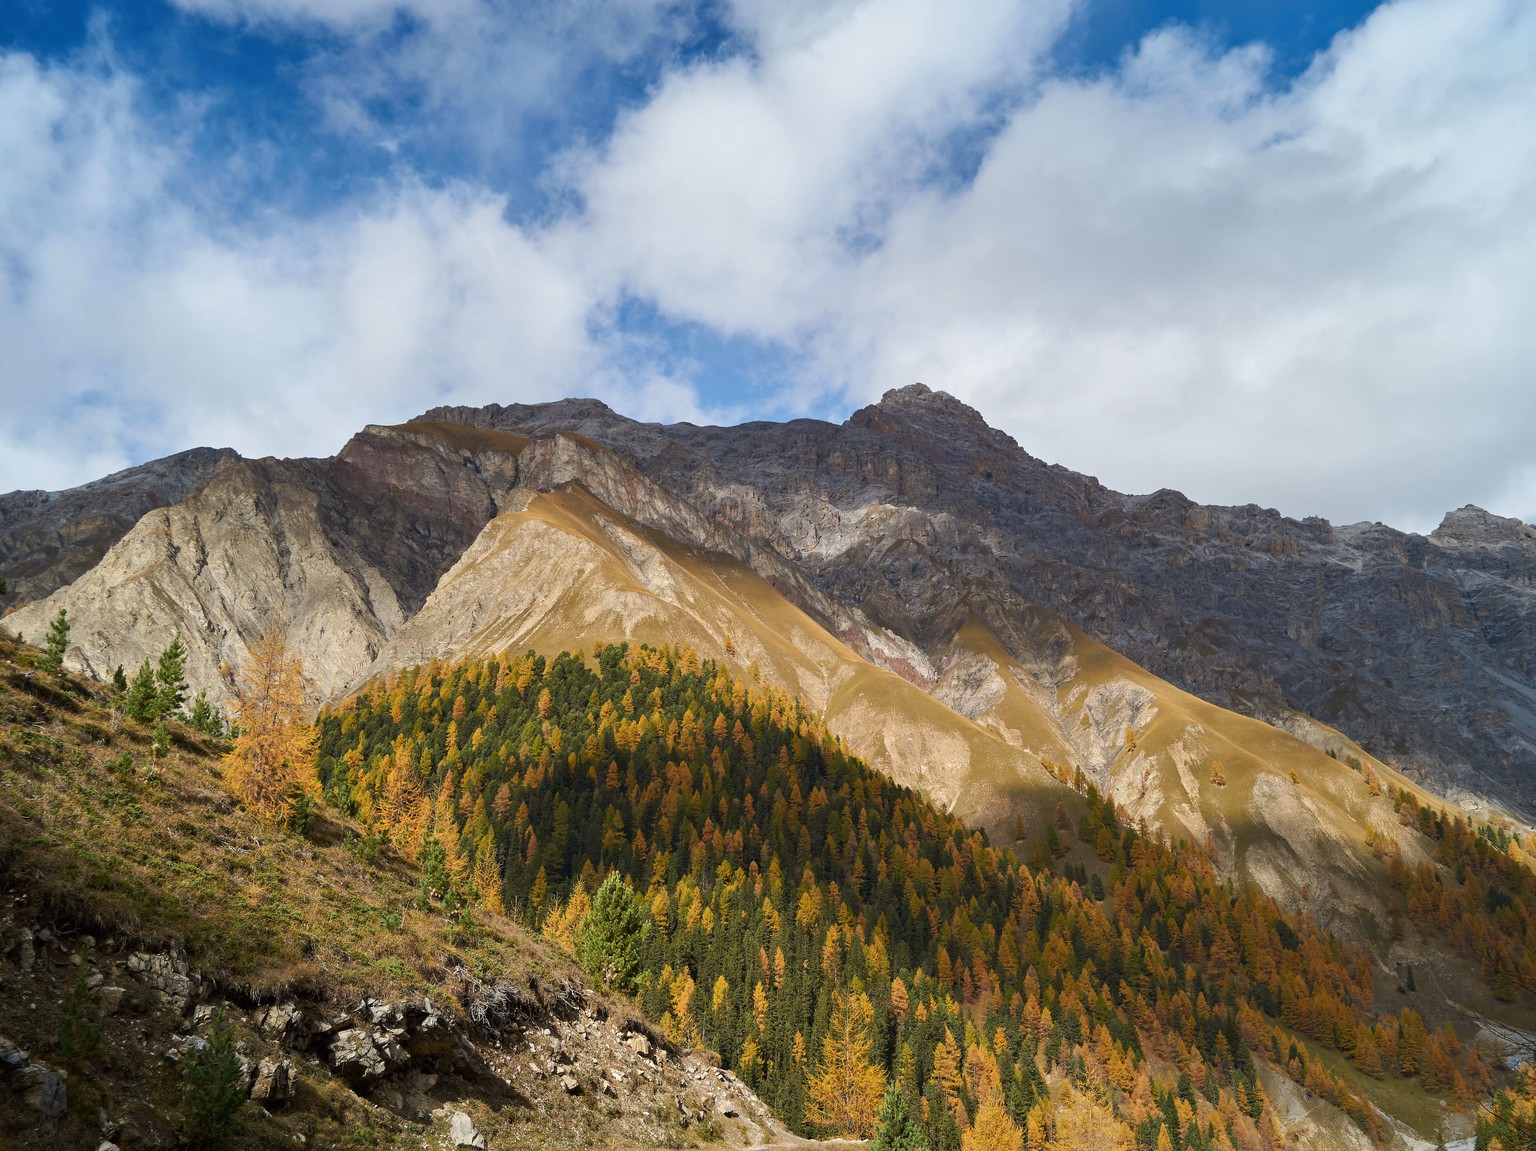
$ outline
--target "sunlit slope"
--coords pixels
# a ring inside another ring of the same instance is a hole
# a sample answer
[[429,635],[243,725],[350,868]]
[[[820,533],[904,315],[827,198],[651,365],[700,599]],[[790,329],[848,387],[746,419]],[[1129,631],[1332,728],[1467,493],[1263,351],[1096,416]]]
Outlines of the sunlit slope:
[[1020,810],[1035,827],[1072,794],[1045,771],[1035,756],[965,718],[902,677],[871,664],[794,605],[757,574],[732,557],[687,546],[620,516],[577,484],[552,492],[519,491],[441,581],[424,606],[381,651],[368,676],[437,658],[456,659],[535,649],[544,652],[590,649],[595,643],[622,641],[690,648],[744,673],[753,673],[824,710],[829,727],[870,763],[903,783],[919,787],[938,803],[975,822],[998,809]]
[[[1390,787],[1407,787],[1429,801],[1417,786],[1337,733],[1328,741],[1334,756],[1273,726],[1220,708],[1180,690],[1042,609],[1032,609],[1013,623],[1010,646],[973,615],[952,640],[938,694],[970,703],[967,715],[1011,744],[1067,771],[1079,769],[1137,820],[1210,846],[1225,868],[1289,905],[1305,907],[1341,932],[1380,941],[1386,937],[1387,895],[1385,865],[1367,841],[1399,844],[1411,863],[1425,857],[1420,839],[1400,826],[1389,797]],[[1029,652],[1029,660],[1010,655],[1010,650]],[[1369,779],[1380,780],[1374,796]]]
[[[1307,908],[1348,935],[1382,941],[1388,932],[1385,866],[1366,842],[1369,830],[1416,861],[1423,849],[1397,822],[1386,787],[1413,785],[1339,736],[1337,759],[1275,727],[1232,713],[1179,690],[1044,610],[1031,608],[1008,619],[1009,643],[973,614],[936,664],[938,679],[926,689],[866,660],[734,557],[687,545],[616,512],[576,483],[551,492],[520,489],[442,580],[425,605],[383,648],[364,679],[400,666],[527,650],[581,650],[617,640],[690,647],[824,708],[829,726],[873,765],[1008,841],[1018,814],[1034,830],[1064,801],[1075,815],[1074,795],[1049,773],[1070,781],[1077,769],[1145,825],[1209,845],[1225,868],[1291,906]],[[1383,795],[1371,796],[1365,768],[1381,779]]]

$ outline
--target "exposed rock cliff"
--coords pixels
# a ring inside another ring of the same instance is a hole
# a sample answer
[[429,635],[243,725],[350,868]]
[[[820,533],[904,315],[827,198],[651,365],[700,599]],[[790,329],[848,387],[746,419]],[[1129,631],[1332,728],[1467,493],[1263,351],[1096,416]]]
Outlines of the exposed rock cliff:
[[1145,497],[1116,494],[1092,479],[1037,460],[959,401],[916,384],[890,393],[840,426],[808,420],[724,428],[636,424],[592,401],[434,411],[432,418],[535,433],[571,428],[619,452],[716,521],[788,558],[828,597],[932,653],[948,642],[970,611],[984,619],[1022,660],[1035,657],[1009,635],[1023,605],[1046,606],[1151,670],[1199,696],[1299,730],[1294,711],[1318,717],[1442,787],[1457,783],[1522,801],[1536,772],[1536,532],[1470,507],[1454,513],[1428,539],[1372,523],[1336,528],[1321,519],[1292,520],[1256,506],[1204,507],[1166,489]]
[[176,504],[239,456],[231,449],[198,448],[138,466],[64,492],[20,491],[0,495],[0,567],[9,585],[8,603],[16,604],[43,597],[74,580],[95,565],[110,547],[150,510]]

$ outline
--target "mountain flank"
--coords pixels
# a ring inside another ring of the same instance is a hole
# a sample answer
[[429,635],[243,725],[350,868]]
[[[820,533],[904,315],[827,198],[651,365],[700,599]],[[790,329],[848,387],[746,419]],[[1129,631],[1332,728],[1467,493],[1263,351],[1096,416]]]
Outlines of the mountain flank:
[[589,400],[529,406],[439,409],[428,416],[532,433],[572,429],[603,443],[722,523],[793,558],[822,591],[926,650],[947,641],[971,609],[1006,636],[1006,621],[1020,602],[1044,606],[1165,679],[1222,706],[1286,726],[1297,712],[1344,731],[1380,758],[1392,758],[1436,787],[1463,786],[1524,803],[1536,766],[1536,531],[1470,507],[1453,513],[1427,538],[1368,523],[1337,527],[1315,517],[1297,521],[1255,506],[1205,508],[1167,489],[1148,496],[1125,496],[1060,466],[1043,464],[951,396],[912,384],[836,425],[807,420],[724,428],[635,424]]

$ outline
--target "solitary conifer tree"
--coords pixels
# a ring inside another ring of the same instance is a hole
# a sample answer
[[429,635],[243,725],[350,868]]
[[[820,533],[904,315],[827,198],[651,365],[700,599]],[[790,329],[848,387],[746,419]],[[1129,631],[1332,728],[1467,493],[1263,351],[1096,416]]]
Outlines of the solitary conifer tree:
[[223,716],[208,700],[205,691],[199,691],[193,702],[188,721],[192,726],[215,738],[224,738],[226,733]]
[[887,1087],[877,1120],[878,1126],[870,1151],[929,1151],[921,1131],[908,1112],[905,1099],[896,1082]]
[[161,654],[155,676],[156,686],[155,708],[158,716],[169,716],[178,713],[186,698],[188,687],[184,675],[185,665],[188,652],[177,631],[168,647]]
[[155,686],[154,673],[147,658],[134,677],[128,689],[125,701],[125,709],[129,717],[144,722],[149,722],[156,717],[155,709],[157,694]]
[[61,669],[69,638],[69,626],[66,609],[61,607],[51,624],[45,643],[44,654],[38,665],[49,672],[57,672]]
[[261,818],[276,823],[289,817],[300,794],[314,790],[314,759],[317,734],[307,721],[301,662],[289,656],[283,625],[273,625],[250,652],[237,684],[235,712],[240,732],[225,759],[226,778],[233,791]]
[[641,964],[640,945],[645,926],[639,898],[628,884],[616,873],[610,873],[598,890],[578,943],[577,957],[592,977],[608,987],[627,992],[634,991]]

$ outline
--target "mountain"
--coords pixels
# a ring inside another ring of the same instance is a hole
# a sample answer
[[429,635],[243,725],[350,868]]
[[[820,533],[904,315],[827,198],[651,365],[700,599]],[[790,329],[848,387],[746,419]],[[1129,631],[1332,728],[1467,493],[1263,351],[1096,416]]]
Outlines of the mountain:
[[[224,454],[199,484],[121,489],[139,500],[166,499],[113,537],[77,492],[44,501],[80,517],[53,524],[54,558],[33,577],[58,586],[7,615],[5,626],[37,643],[61,607],[72,622],[67,666],[100,678],[154,659],[178,631],[186,642],[191,685],[227,704],[234,671],[272,620],[284,620],[316,705],[375,694],[404,674],[437,677],[460,663],[642,643],[710,661],[755,691],[780,693],[856,756],[1039,869],[1093,867],[1093,820],[1109,811],[1167,842],[1188,841],[1220,882],[1244,885],[1371,956],[1351,974],[1366,1001],[1403,993],[1431,1028],[1456,1027],[1462,1042],[1536,1028],[1536,1013],[1520,989],[1536,979],[1536,955],[1515,908],[1534,905],[1507,817],[1477,826],[1426,784],[1507,795],[1530,767],[1531,529],[1465,508],[1427,539],[1364,526],[1337,529],[1253,509],[1200,508],[1171,493],[1131,498],[1032,457],[958,401],[920,386],[893,392],[839,426],[812,421],[719,428],[635,424],[595,401],[435,411],[400,426],[365,426],[333,460],[245,460]],[[1401,1100],[1362,1080],[1353,1087],[1428,1134],[1424,1094]],[[41,538],[39,500],[30,500],[4,541]],[[35,553],[7,542],[0,563]]]
[[1148,496],[1122,496],[1088,477],[1039,461],[954,398],[914,384],[892,392],[839,425],[806,420],[725,428],[638,425],[589,400],[547,405],[434,410],[427,417],[532,434],[569,430],[609,446],[712,518],[796,561],[819,589],[929,652],[944,647],[972,611],[1009,642],[1010,622],[1026,604],[1047,608],[1156,674],[1200,697],[1308,735],[1298,712],[1344,731],[1380,758],[1393,758],[1435,787],[1458,785],[1524,803],[1536,774],[1536,529],[1468,507],[1451,513],[1428,538],[1369,523],[1336,527],[1317,517],[1297,521],[1259,507],[1204,507],[1168,489]]
[[[399,427],[367,426],[332,460],[225,460],[211,480],[179,502],[147,514],[74,583],[7,616],[7,625],[37,643],[60,606],[72,619],[71,663],[100,677],[154,659],[178,629],[189,645],[188,679],[221,703],[250,643],[272,617],[287,614],[317,701],[343,696],[390,668],[532,648],[552,652],[622,639],[684,643],[742,673],[756,673],[823,709],[828,725],[873,765],[1003,838],[1018,818],[1037,829],[1066,801],[1076,771],[1137,817],[1210,846],[1225,869],[1351,936],[1389,944],[1385,869],[1366,837],[1400,838],[1387,794],[1366,795],[1351,759],[1394,786],[1412,786],[1357,742],[1286,703],[1275,681],[1256,682],[1258,660],[1232,645],[1250,635],[1263,651],[1326,590],[1361,597],[1360,574],[1335,543],[1326,561],[1301,546],[1303,526],[1251,509],[1173,509],[1171,495],[1137,501],[1029,456],[958,401],[920,386],[893,392],[840,427],[813,421],[720,428],[633,424],[594,400],[515,408],[441,409]],[[1474,560],[1506,556],[1506,576],[1486,580],[1485,602],[1519,594],[1527,539],[1518,526],[1460,514],[1446,532]],[[1130,616],[1137,627],[1118,652],[1091,632]],[[1291,647],[1312,658],[1336,643],[1298,633]],[[1420,663],[1468,663],[1467,642]],[[1527,618],[1511,608],[1504,635],[1518,635]],[[1362,656],[1360,675],[1375,675],[1385,656]],[[1277,656],[1263,674],[1310,664]],[[1161,663],[1207,695],[1155,674]],[[1518,714],[1496,739],[1519,742]],[[1364,607],[1348,634],[1369,636]],[[1360,561],[1371,581],[1388,577]]]
[[[745,561],[861,652],[928,689],[938,681],[935,659],[974,615],[1019,659],[1034,658],[1014,628],[1034,608],[1045,608],[1165,680],[1217,705],[1281,726],[1325,749],[1335,737],[1312,726],[1317,719],[1440,791],[1455,787],[1522,805],[1536,770],[1536,529],[1468,507],[1451,513],[1428,538],[1369,523],[1335,527],[1320,519],[1292,520],[1258,507],[1203,507],[1171,491],[1130,497],[1032,456],[953,397],[915,385],[891,392],[841,425],[805,420],[724,428],[639,424],[590,399],[526,406],[437,409],[400,429],[368,428],[331,461],[241,463],[273,474],[236,480],[254,489],[284,481],[311,487],[317,532],[345,555],[320,561],[341,567],[376,621],[346,643],[359,650],[378,646],[422,601],[496,510],[524,440],[563,433],[614,453],[686,507],[694,538],[726,531]],[[92,485],[46,499],[36,492],[8,495],[0,558],[21,597],[36,596],[87,571],[128,517],[92,511],[99,499]],[[126,473],[112,480],[143,503],[175,504],[192,483],[157,487]],[[342,687],[340,668],[316,679],[322,692]],[[176,457],[145,468],[177,472]]]

